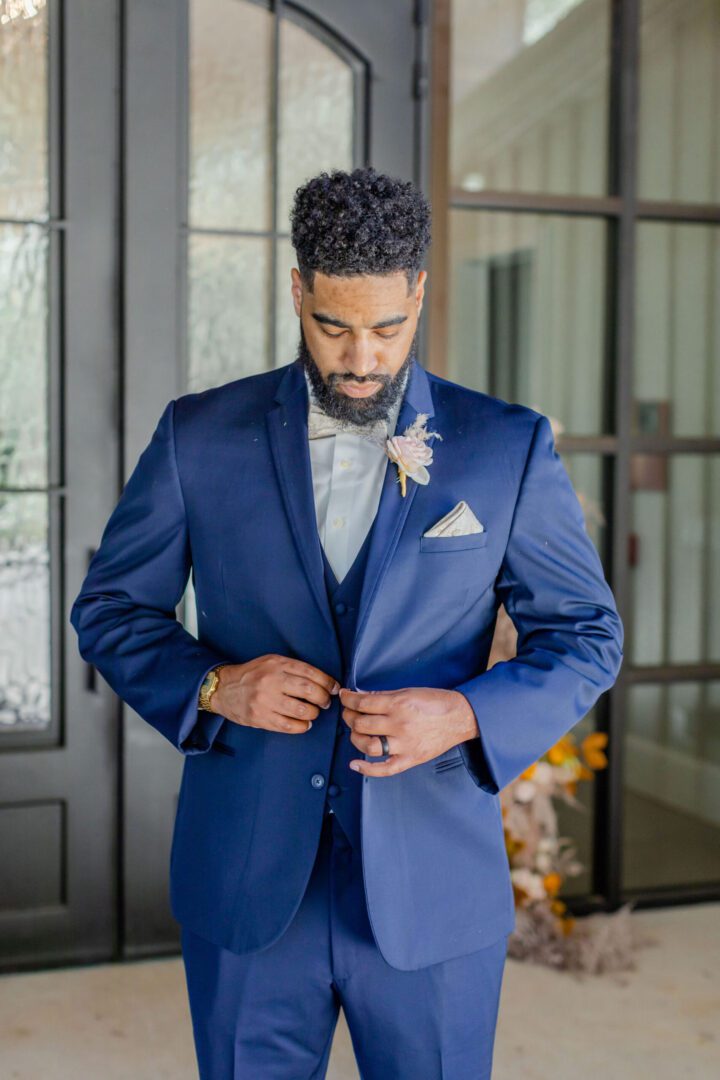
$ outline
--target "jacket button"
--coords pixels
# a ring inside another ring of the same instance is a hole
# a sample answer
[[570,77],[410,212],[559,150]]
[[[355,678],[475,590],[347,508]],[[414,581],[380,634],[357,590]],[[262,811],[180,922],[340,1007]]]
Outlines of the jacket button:
[[347,606],[344,602],[340,601],[335,604],[335,609],[336,613],[340,614],[344,614],[347,610]]
[[331,796],[335,796],[339,794],[340,790],[339,786],[335,783],[331,783],[328,788],[328,794]]
[[318,789],[324,787],[325,783],[325,779],[323,775],[315,773],[311,778],[311,782],[312,786]]

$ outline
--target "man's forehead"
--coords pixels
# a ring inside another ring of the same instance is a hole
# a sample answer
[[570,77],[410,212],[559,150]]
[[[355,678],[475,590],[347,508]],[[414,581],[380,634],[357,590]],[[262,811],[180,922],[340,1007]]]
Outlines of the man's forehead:
[[354,303],[359,302],[383,304],[409,300],[407,275],[402,271],[389,274],[357,275],[325,275],[316,270],[314,277],[312,296],[316,305],[327,299],[332,299],[338,302]]
[[346,277],[322,275],[316,272],[313,292],[309,296],[313,313],[318,317],[317,321],[350,323],[371,327],[380,322],[399,322],[404,321],[411,298],[408,294],[407,279],[403,272],[390,275],[357,275]]

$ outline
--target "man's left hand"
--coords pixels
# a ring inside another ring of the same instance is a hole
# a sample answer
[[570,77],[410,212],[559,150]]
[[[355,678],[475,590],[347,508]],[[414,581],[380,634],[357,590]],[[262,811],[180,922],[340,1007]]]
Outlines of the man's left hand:
[[414,687],[388,691],[354,691],[341,687],[339,694],[342,707],[342,717],[351,729],[351,742],[362,752],[374,757],[383,755],[380,734],[387,737],[390,753],[384,762],[372,762],[357,758],[349,764],[367,776],[389,776],[430,760],[454,746],[479,735],[474,713],[467,698],[460,691],[432,688]]

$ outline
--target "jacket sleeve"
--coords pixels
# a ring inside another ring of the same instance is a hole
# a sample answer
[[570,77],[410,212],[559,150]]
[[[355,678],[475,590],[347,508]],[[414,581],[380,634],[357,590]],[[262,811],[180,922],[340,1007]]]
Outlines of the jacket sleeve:
[[73,604],[69,620],[77,632],[80,655],[99,670],[113,691],[184,754],[207,752],[224,719],[221,715],[197,708],[199,690],[207,671],[228,659],[202,644],[176,620],[175,609],[186,589],[191,563],[187,523],[175,456],[173,400],[166,406],[150,442],[141,455],[104,530],[99,547],[92,558],[80,592]]
[[495,663],[489,670],[455,687],[468,698],[478,723],[479,737],[460,744],[463,759],[475,783],[494,795],[540,758],[590,710],[601,694],[614,684],[623,659],[623,627],[595,547],[587,533],[582,508],[554,444],[553,430],[546,416],[540,415],[534,428],[511,525],[507,547],[495,587],[518,633],[517,654],[512,659]]

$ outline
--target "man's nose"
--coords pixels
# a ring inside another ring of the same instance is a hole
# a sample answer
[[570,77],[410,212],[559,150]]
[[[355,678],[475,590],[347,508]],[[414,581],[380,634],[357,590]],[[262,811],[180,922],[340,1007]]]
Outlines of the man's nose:
[[366,378],[371,381],[374,373],[379,371],[378,361],[373,354],[371,343],[357,344],[351,347],[346,357],[346,366],[347,374],[361,379]]

